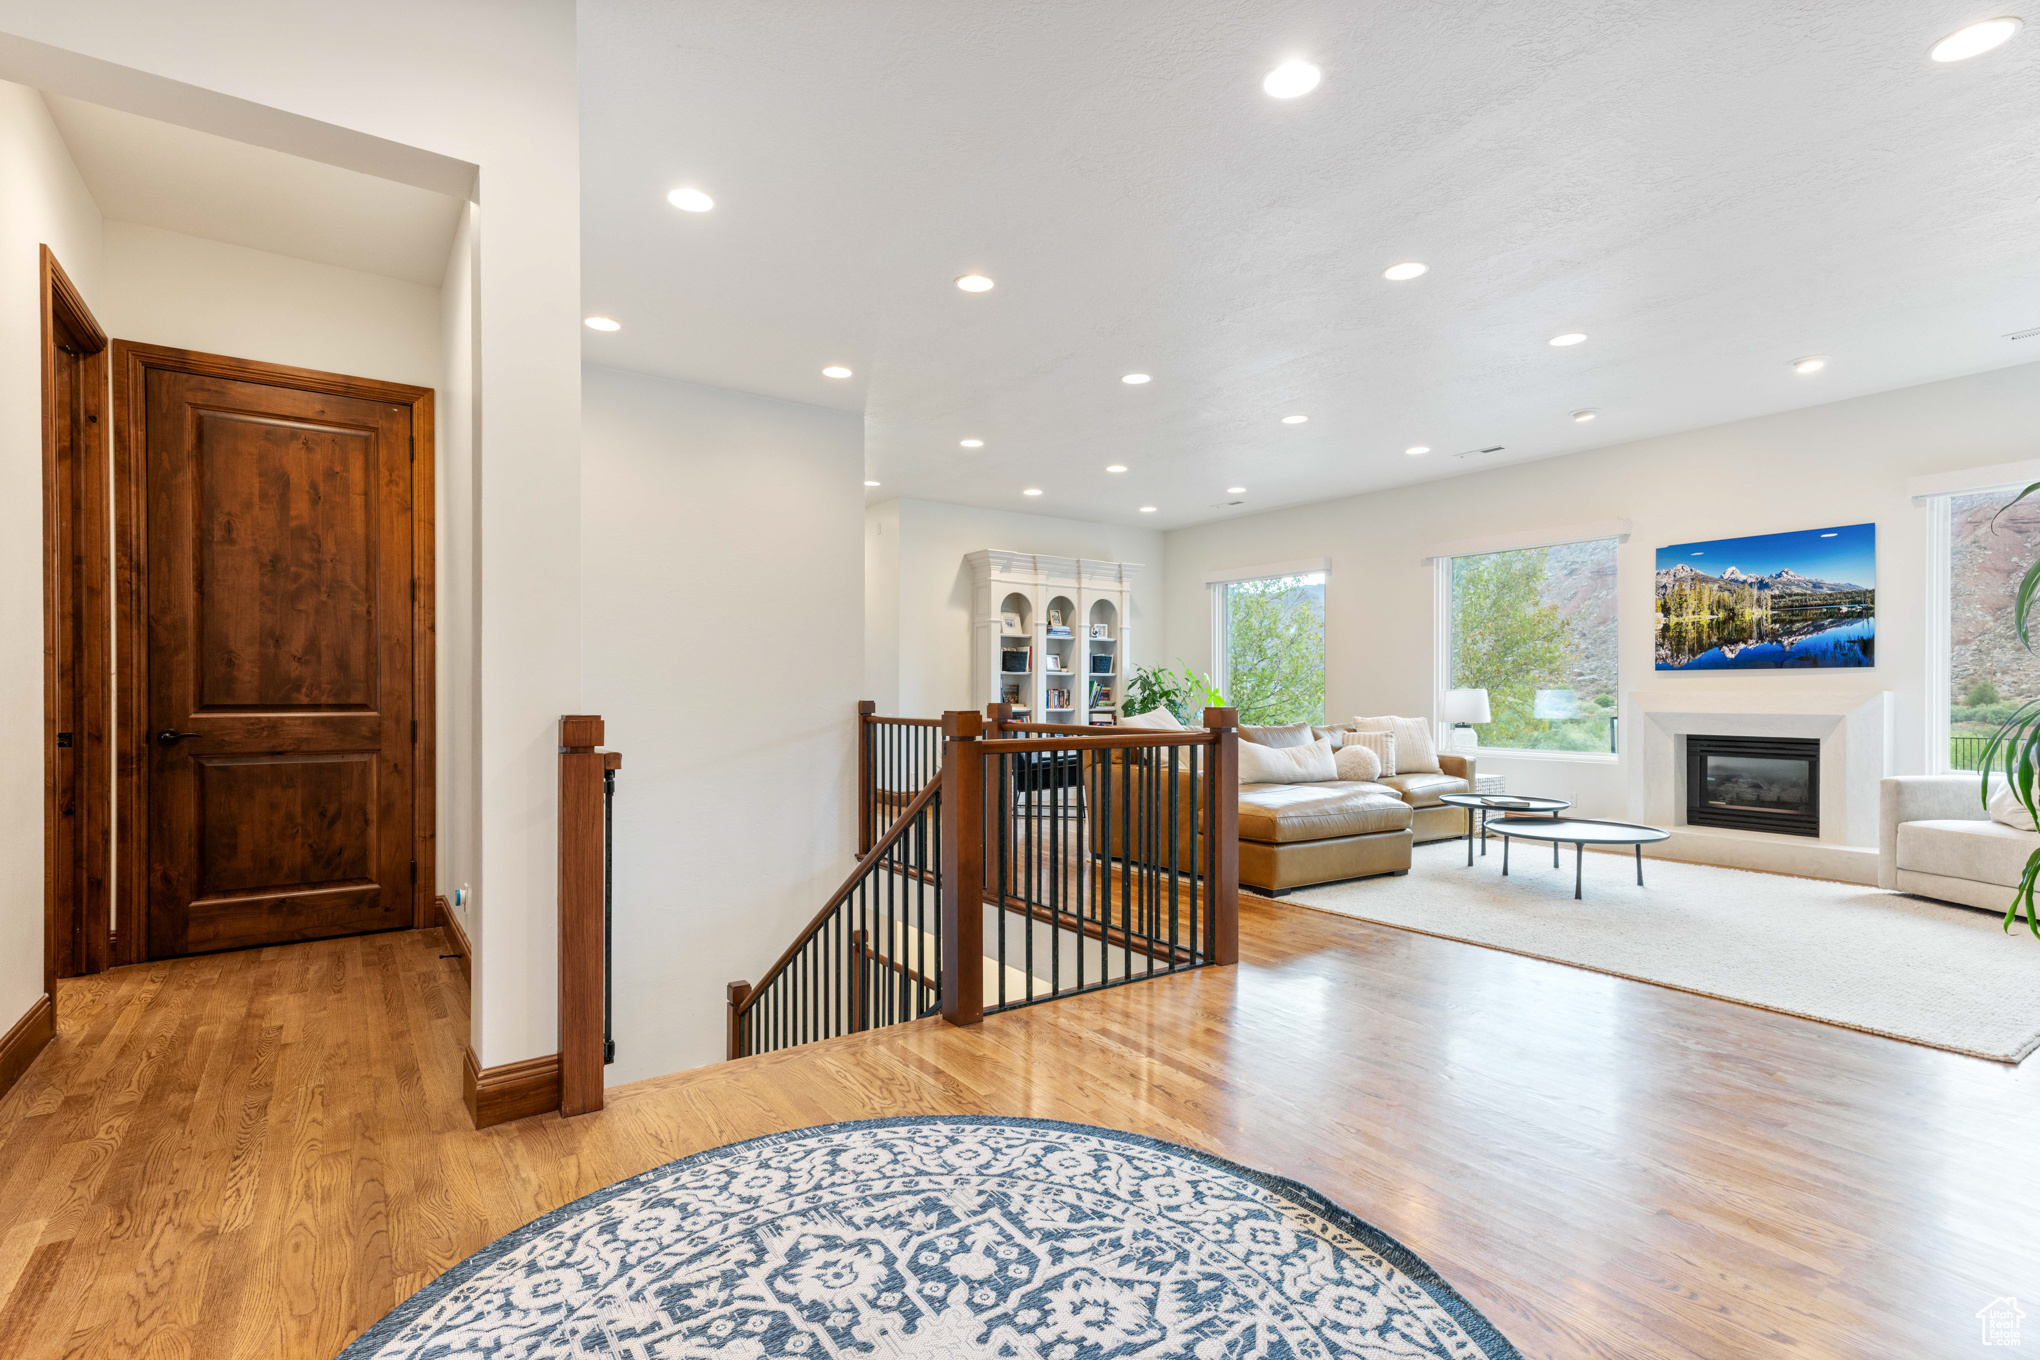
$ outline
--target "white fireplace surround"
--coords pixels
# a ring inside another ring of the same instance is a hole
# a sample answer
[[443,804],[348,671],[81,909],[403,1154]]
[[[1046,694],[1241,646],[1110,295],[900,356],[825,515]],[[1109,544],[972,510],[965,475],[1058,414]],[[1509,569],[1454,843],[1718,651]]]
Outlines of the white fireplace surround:
[[1815,845],[1873,850],[1877,843],[1880,781],[1889,770],[1892,711],[1889,691],[1799,691],[1774,687],[1742,690],[1662,686],[1629,692],[1624,736],[1630,747],[1628,802],[1641,822],[1685,830],[1686,772],[1684,735],[1811,738],[1820,740],[1819,839],[1695,826],[1719,852],[1705,858],[1742,867],[1759,867],[1751,858],[1768,858],[1755,845],[1797,841],[1811,850]]

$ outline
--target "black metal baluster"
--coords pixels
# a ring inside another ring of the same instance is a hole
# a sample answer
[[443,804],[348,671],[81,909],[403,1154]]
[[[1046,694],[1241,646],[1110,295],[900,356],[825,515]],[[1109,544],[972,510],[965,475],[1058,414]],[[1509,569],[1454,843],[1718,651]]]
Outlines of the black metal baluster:
[[615,1061],[613,1002],[613,966],[614,806],[616,771],[612,768],[605,768],[603,774],[604,787],[603,807],[603,1064],[608,1065]]

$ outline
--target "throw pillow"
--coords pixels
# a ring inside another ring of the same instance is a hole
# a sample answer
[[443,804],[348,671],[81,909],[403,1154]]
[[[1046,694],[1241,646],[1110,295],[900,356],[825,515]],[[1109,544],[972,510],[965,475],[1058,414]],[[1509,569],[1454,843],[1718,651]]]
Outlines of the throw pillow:
[[1295,784],[1333,781],[1339,777],[1328,740],[1320,740],[1306,745],[1275,748],[1248,742],[1238,743],[1239,783],[1244,784]]
[[1156,709],[1137,715],[1122,715],[1119,720],[1120,726],[1177,731],[1184,730],[1184,725],[1165,707]]
[[1398,773],[1398,760],[1396,736],[1393,732],[1383,731],[1369,732],[1351,731],[1346,733],[1342,750],[1349,750],[1363,747],[1374,753],[1378,766],[1376,778],[1394,776]]
[[1264,726],[1242,725],[1239,729],[1241,740],[1267,747],[1279,749],[1310,744],[1316,738],[1310,725],[1306,723]]
[[1340,748],[1335,755],[1335,764],[1340,780],[1356,782],[1372,782],[1382,775],[1381,757],[1368,745],[1356,743]]
[[1993,780],[1996,787],[1987,804],[1987,811],[1992,821],[2023,831],[2034,831],[2035,825],[2032,816],[2020,802],[2010,782]]
[[1355,718],[1355,728],[1360,731],[1390,731],[1396,735],[1396,774],[1441,773],[1428,719],[1386,716],[1374,718]]
[[1335,752],[1341,749],[1347,729],[1337,726],[1313,726],[1312,731],[1314,738],[1330,738]]

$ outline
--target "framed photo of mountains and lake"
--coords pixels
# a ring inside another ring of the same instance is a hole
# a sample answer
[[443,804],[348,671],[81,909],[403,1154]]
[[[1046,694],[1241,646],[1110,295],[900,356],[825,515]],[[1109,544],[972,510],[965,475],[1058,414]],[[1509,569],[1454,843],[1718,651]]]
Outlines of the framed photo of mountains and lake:
[[1874,666],[1875,619],[1875,524],[1862,524],[1674,545],[1657,549],[1655,580],[1655,655],[1657,670],[1761,669]]

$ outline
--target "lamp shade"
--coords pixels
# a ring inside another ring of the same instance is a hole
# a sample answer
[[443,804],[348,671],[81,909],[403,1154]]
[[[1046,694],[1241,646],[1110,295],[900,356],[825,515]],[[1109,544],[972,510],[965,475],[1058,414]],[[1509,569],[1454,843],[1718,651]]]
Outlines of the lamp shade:
[[1533,716],[1538,719],[1555,720],[1567,720],[1577,716],[1578,710],[1576,691],[1569,689],[1541,689],[1536,691],[1533,703]]
[[1491,717],[1487,691],[1483,688],[1458,688],[1448,690],[1444,698],[1441,717],[1444,722],[1456,724],[1463,723],[1488,723]]

